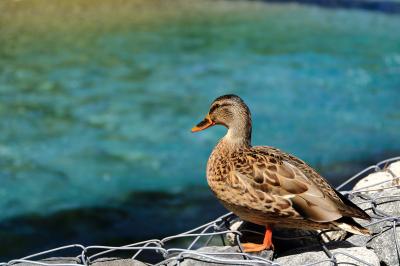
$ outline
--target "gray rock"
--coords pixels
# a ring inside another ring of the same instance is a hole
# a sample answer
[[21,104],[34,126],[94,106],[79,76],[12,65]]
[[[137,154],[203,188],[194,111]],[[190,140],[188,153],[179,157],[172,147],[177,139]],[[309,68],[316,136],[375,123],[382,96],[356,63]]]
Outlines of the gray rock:
[[[369,248],[373,249],[380,259],[383,265],[400,265],[400,261],[397,253],[395,236],[400,243],[400,227],[396,226],[394,229],[393,220],[383,220],[384,218],[399,217],[400,213],[400,195],[396,197],[395,195],[400,193],[395,193],[394,190],[384,190],[384,191],[370,195],[375,198],[376,206],[376,211],[368,210],[367,212],[374,217],[372,220],[373,225],[367,227],[373,232],[373,237],[358,236],[354,235],[346,240],[358,246],[366,245]],[[368,222],[358,220],[357,221],[364,225]]]
[[[380,259],[383,265],[400,265],[400,261],[397,253],[395,237],[397,237],[400,244],[400,227],[394,227],[393,220],[400,217],[400,191],[396,186],[399,180],[395,179],[388,187],[383,187],[382,184],[370,187],[368,193],[361,193],[357,195],[352,199],[354,203],[366,210],[369,215],[373,218],[371,222],[357,219],[358,222],[363,225],[368,227],[373,233],[373,237],[358,236],[354,235],[346,240],[357,246],[366,246],[373,249]],[[380,180],[384,177],[391,175],[393,179],[393,173],[398,174],[399,162],[389,165],[386,171],[381,171],[379,175],[368,175],[368,180],[364,181],[371,184]],[[372,222],[372,226],[368,224]]]
[[353,186],[353,191],[359,191],[365,194],[369,194],[373,193],[380,192],[389,188],[400,188],[400,161],[398,161],[393,163],[381,170],[372,173],[358,181],[354,187]]
[[355,246],[364,247],[367,245],[368,241],[370,241],[371,237],[372,236],[360,235],[353,235],[347,239],[345,240],[347,241]]
[[[380,265],[380,261],[378,257],[374,252],[375,251],[370,250],[365,247],[339,247],[344,243],[340,242],[334,245],[340,244],[338,248],[334,248],[332,244],[328,245],[329,249],[333,256],[336,260],[337,264],[342,265],[367,265],[364,263],[368,263],[371,265],[378,266]],[[325,252],[320,250],[322,249],[318,246],[313,247],[308,247],[301,249],[295,250],[292,254],[280,257],[275,261],[281,265],[289,266],[302,265],[321,262],[315,265],[332,265],[331,260]],[[359,260],[351,258],[351,255],[359,259]]]
[[[39,261],[39,262],[49,264],[76,264],[80,263],[79,259],[78,259],[74,257],[53,257],[45,259]],[[27,262],[22,262],[24,263],[18,263],[15,265],[22,266],[37,266],[37,264],[35,264]]]
[[128,259],[108,258],[101,258],[96,260],[90,265],[97,266],[146,266],[146,264],[137,260]]
[[[272,251],[266,251],[256,254],[250,254],[252,261],[247,260],[246,262],[252,265],[266,265],[260,263],[260,260],[257,261],[257,257],[265,259],[264,263],[270,263],[273,265],[296,266],[320,262],[321,263],[316,265],[332,265],[328,256],[321,248],[319,245],[314,245],[291,251],[291,253],[284,254],[272,262]],[[180,265],[185,266],[220,266],[222,260],[229,265],[242,265],[244,258],[242,254],[228,254],[240,252],[237,247],[226,247],[207,247],[196,250],[196,252],[216,258],[217,259],[211,259],[201,255],[195,254],[185,254],[180,261]],[[369,263],[369,265],[380,266],[380,261],[377,255],[371,250],[364,247],[355,247],[347,242],[335,242],[327,245],[327,246],[338,264],[361,265],[365,265],[365,263]],[[176,261],[172,261],[167,265],[171,266],[176,265]],[[353,256],[360,259],[359,260],[351,258]],[[227,254],[220,254],[222,253],[229,253]]]
[[400,161],[396,161],[398,162],[391,163],[387,168],[387,171],[391,172],[394,176],[400,177]]
[[[107,258],[102,258],[94,261],[91,265],[96,266],[147,266],[144,263],[136,260],[129,259]],[[54,258],[43,259],[45,260],[41,260],[38,262],[49,264],[82,264],[78,259],[69,257],[52,257]],[[17,264],[19,266],[37,266],[37,264],[29,263],[24,263],[26,262]]]
[[[181,257],[182,259],[180,263],[181,266],[221,266],[221,260],[227,262],[223,265],[243,265],[244,258],[243,254],[237,253],[241,251],[237,247],[223,246],[211,246],[207,247],[204,247],[194,251],[203,255],[186,253]],[[264,251],[257,254],[258,258],[265,259],[262,261],[266,262],[270,260],[272,256],[273,252],[271,251]],[[176,261],[171,261],[168,266],[176,265]],[[255,261],[261,261],[256,259],[252,265],[260,265]],[[220,254],[222,253],[229,253],[227,254]],[[209,256],[213,258],[204,257]],[[252,261],[246,260],[250,263]]]
[[372,248],[379,257],[383,265],[387,265],[394,266],[400,265],[400,261],[397,252],[395,242],[395,236],[400,243],[400,228],[397,228],[395,234],[393,229],[388,229],[379,235],[374,237],[367,243],[367,247]]

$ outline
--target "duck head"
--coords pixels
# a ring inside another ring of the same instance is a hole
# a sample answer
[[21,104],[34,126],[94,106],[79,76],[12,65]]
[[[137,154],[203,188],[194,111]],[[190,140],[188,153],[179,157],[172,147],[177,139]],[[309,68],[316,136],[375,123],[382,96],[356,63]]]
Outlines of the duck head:
[[228,95],[224,95],[217,98],[213,101],[211,105],[208,113],[202,121],[192,128],[191,132],[196,132],[204,130],[215,125],[222,125],[229,129],[225,137],[226,139],[234,141],[241,140],[250,143],[251,135],[251,116],[249,108],[239,96],[231,94]]

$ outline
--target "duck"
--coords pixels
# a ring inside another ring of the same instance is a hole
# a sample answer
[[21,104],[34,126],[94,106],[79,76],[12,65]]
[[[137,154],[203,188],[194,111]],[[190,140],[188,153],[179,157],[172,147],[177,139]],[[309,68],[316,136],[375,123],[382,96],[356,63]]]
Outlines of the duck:
[[252,122],[250,110],[243,100],[238,95],[230,94],[218,97],[212,102],[208,112],[204,119],[192,128],[191,132],[198,132],[219,124],[227,128],[225,136],[221,138],[212,151],[209,157],[206,170],[207,182],[213,193],[226,209],[232,212],[242,220],[266,227],[263,243],[242,243],[243,252],[258,252],[274,248],[272,241],[272,229],[276,227],[283,228],[293,228],[307,230],[343,230],[354,234],[369,235],[370,231],[356,222],[353,218],[358,218],[368,220],[372,219],[367,213],[332,187],[325,178],[302,160],[295,156],[270,146],[252,146],[251,142],[252,128]]

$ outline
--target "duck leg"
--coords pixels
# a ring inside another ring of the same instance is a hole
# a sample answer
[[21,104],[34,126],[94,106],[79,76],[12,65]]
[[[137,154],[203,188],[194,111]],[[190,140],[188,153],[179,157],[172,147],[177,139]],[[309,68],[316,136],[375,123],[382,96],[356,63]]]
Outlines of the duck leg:
[[244,252],[257,252],[270,249],[274,249],[274,247],[272,241],[272,229],[271,227],[267,225],[265,234],[264,239],[262,244],[248,243],[243,243],[242,246],[244,250]]

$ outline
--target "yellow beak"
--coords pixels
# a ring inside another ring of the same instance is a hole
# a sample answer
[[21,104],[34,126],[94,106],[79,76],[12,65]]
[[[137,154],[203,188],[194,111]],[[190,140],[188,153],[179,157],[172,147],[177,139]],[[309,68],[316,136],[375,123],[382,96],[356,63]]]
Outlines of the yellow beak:
[[196,132],[201,131],[215,125],[215,122],[211,120],[211,119],[208,113],[207,116],[199,123],[194,127],[190,130],[193,132]]

